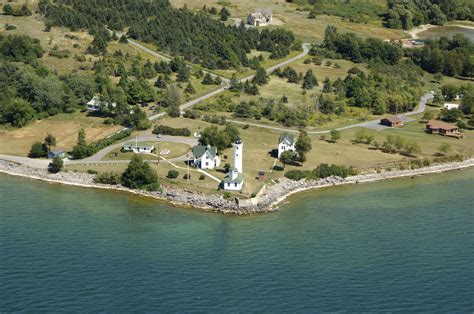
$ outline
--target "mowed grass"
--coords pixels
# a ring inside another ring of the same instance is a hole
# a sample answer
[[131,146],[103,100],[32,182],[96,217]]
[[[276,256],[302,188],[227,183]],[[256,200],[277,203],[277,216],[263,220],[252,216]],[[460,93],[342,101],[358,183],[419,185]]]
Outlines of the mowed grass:
[[[210,0],[196,0],[191,2],[186,0],[171,0],[170,2],[176,7],[182,7],[186,4],[188,8],[195,10],[200,10],[205,4],[208,8],[214,6],[220,10],[224,5],[229,9],[233,18],[242,18],[245,22],[249,13],[254,12],[255,8],[264,7],[271,7],[273,11],[273,17],[283,22],[282,27],[292,30],[296,36],[306,42],[321,42],[324,36],[324,31],[327,25],[335,25],[342,31],[347,31],[354,32],[363,37],[375,37],[385,39],[394,39],[403,38],[406,36],[402,30],[389,29],[382,26],[381,20],[371,22],[366,24],[362,23],[354,23],[336,16],[319,15],[314,19],[308,19],[308,11],[303,11],[299,5],[282,0],[236,0],[232,1]],[[383,6],[386,2],[374,1]]]
[[[84,55],[87,48],[92,41],[92,37],[87,32],[74,32],[62,27],[52,27],[50,32],[44,32],[45,27],[44,22],[38,14],[33,14],[32,16],[24,17],[17,17],[0,15],[0,32],[7,34],[27,35],[33,38],[39,39],[42,47],[45,52],[42,59],[43,62],[46,67],[57,71],[61,74],[69,73],[72,69],[85,68],[90,69],[95,59],[93,56],[87,55],[85,62],[79,62],[74,59],[75,54],[79,56]],[[66,49],[70,51],[70,57],[61,59],[49,55],[49,52],[56,47],[60,50]],[[5,31],[5,24],[15,25],[17,28],[14,30]],[[66,34],[77,36],[78,39],[65,38]],[[76,43],[80,46],[73,47]],[[5,3],[5,1],[0,1],[0,3]]]
[[49,133],[56,137],[57,143],[56,147],[70,150],[77,143],[77,134],[80,128],[84,128],[86,132],[86,141],[91,142],[107,136],[124,127],[121,126],[107,125],[103,124],[104,119],[96,117],[90,117],[83,113],[78,112],[70,114],[61,114],[41,120],[35,121],[20,129],[8,128],[0,129],[0,153],[19,156],[26,156],[34,142],[43,141],[44,137]]

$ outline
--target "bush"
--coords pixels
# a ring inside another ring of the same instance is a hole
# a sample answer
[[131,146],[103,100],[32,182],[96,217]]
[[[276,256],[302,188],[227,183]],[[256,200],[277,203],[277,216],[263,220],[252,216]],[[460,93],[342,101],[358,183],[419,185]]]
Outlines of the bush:
[[53,173],[57,173],[61,171],[64,165],[62,159],[58,157],[54,157],[52,161],[48,166],[48,172]]
[[203,174],[199,176],[199,180],[205,180],[205,177],[207,177]]
[[159,134],[177,136],[187,136],[185,137],[191,136],[191,131],[187,128],[175,128],[163,125],[157,125],[159,126],[155,126],[152,132],[154,134]]
[[89,174],[98,174],[98,172],[97,171],[92,169],[88,169],[87,172]]
[[167,176],[167,178],[171,179],[175,179],[178,178],[179,174],[179,172],[175,170],[169,170]]
[[73,149],[71,154],[74,159],[82,159],[93,155],[102,149],[113,144],[118,141],[130,136],[134,129],[128,129],[123,131],[116,133],[109,137],[101,139],[88,145],[76,145]]
[[110,172],[105,172],[95,176],[94,181],[96,183],[106,184],[113,185],[117,185],[121,184],[121,176],[118,174]]
[[35,142],[32,146],[28,155],[28,157],[32,158],[36,158],[47,157],[48,153],[48,148],[46,144],[39,142]]
[[231,193],[227,191],[223,194],[224,199],[228,199],[231,198]]
[[191,174],[186,174],[183,176],[183,180],[184,179],[186,180],[191,179]]
[[300,180],[308,177],[308,175],[306,172],[299,170],[290,170],[285,173],[285,177],[292,180],[298,181]]
[[348,176],[356,175],[357,171],[351,166],[349,167],[336,165],[334,164],[330,165],[326,164],[321,164],[316,168],[315,168],[312,172],[313,177],[318,178],[326,178],[331,176],[335,176],[344,178]]

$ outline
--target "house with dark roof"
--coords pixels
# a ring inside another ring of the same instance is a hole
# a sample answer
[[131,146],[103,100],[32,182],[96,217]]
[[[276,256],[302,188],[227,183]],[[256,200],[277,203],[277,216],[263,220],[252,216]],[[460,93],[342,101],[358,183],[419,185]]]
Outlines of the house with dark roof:
[[286,151],[290,151],[295,152],[295,138],[293,134],[287,133],[282,133],[279,138],[278,151],[278,158],[280,158],[281,154]]
[[66,157],[65,150],[66,149],[60,148],[58,149],[52,150],[48,152],[48,158],[51,159],[56,158],[54,157],[64,158]]
[[397,116],[391,115],[381,119],[380,124],[390,127],[395,127],[403,125],[402,124],[402,120]]
[[426,125],[426,132],[432,134],[438,134],[453,137],[460,138],[464,135],[459,131],[459,128],[455,125],[443,122],[444,121],[434,120],[430,120]]
[[203,169],[214,169],[215,167],[219,167],[221,160],[219,154],[218,156],[217,147],[211,146],[198,145],[193,147],[192,151],[193,157],[193,165],[198,168]]

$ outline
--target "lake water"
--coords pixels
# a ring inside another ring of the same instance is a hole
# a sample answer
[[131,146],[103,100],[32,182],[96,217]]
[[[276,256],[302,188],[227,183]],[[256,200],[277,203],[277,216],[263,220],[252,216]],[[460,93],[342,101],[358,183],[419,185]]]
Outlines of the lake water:
[[443,174],[307,192],[293,197],[275,213],[242,217],[230,216],[176,208],[155,201],[115,192],[69,187],[0,175],[0,312],[21,311],[139,312],[160,310],[168,312],[211,311],[299,312],[322,311],[378,312],[383,311],[474,312],[474,169]]
[[462,27],[448,26],[444,26],[440,27],[432,28],[420,33],[418,36],[422,39],[438,39],[443,36],[445,36],[449,38],[458,33],[462,33],[472,41],[474,41],[474,29],[466,28]]

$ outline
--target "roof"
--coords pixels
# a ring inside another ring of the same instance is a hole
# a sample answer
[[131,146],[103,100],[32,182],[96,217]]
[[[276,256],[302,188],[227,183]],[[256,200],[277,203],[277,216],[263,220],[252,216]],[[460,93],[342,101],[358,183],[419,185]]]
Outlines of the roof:
[[284,141],[289,145],[294,145],[295,143],[295,139],[293,134],[288,133],[285,133],[281,134],[279,139],[279,143],[282,143]]
[[271,16],[272,16],[272,9],[268,7],[266,8],[258,8],[254,11],[257,13],[260,13],[267,18]]
[[60,149],[52,150],[50,152],[51,154],[56,155],[63,154],[65,151],[66,150],[62,148],[58,148]]
[[239,183],[243,182],[243,174],[239,172],[236,178],[237,179],[232,179],[232,176],[227,174],[223,181],[225,183]]
[[256,12],[258,13],[253,13],[249,14],[255,19],[258,19],[263,20],[261,19],[266,19],[264,15],[262,13]]
[[427,123],[426,127],[432,129],[442,129],[447,130],[454,129],[458,129],[458,127],[452,124],[446,123],[442,121],[438,120],[431,120]]
[[217,154],[217,147],[213,146],[212,147],[208,146],[200,145],[198,145],[193,147],[192,151],[194,158],[198,159],[202,157],[206,152],[206,151],[209,152],[210,156],[213,158],[215,158]]
[[153,142],[140,142],[136,143],[135,141],[128,141],[130,142],[126,142],[123,146],[127,146],[136,147],[136,146],[141,147],[152,147],[156,144]]
[[403,121],[397,116],[391,115],[389,116],[387,116],[382,119],[382,120],[386,120],[390,122],[391,123],[398,123]]

